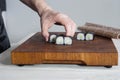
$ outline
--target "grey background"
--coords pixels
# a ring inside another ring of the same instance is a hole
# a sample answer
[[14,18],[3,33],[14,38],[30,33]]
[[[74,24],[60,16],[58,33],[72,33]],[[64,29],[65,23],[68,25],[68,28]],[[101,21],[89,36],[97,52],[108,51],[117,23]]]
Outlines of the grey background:
[[[49,5],[56,10],[66,14],[74,20],[77,25],[77,26],[86,24],[84,23],[86,22],[90,22],[107,25],[110,26],[119,28],[120,26],[120,0],[46,0]],[[39,17],[36,12],[35,12],[23,4],[18,0],[6,0],[7,2],[7,15],[6,13],[7,26],[6,26],[9,38],[11,43],[15,43],[21,40],[31,33],[35,33],[36,32],[41,31],[40,25],[40,21]],[[64,28],[62,26],[58,26],[54,25],[49,31],[64,31]]]

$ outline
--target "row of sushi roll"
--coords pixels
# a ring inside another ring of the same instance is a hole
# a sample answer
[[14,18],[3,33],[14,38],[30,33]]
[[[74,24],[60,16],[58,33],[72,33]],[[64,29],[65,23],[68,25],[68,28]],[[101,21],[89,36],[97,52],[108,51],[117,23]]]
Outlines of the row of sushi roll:
[[94,34],[93,33],[89,33],[88,31],[88,33],[84,32],[79,32],[77,35],[77,40],[82,40],[80,41],[88,40],[86,41],[91,40],[95,39],[94,38]]
[[49,40],[50,43],[54,43],[58,45],[71,45],[72,43],[72,38],[68,36],[61,35],[57,35],[54,34],[50,35]]
[[[58,45],[72,45],[72,37],[67,36],[63,35],[59,35],[53,34],[51,36],[50,34],[49,41],[50,43],[54,43]],[[80,41],[88,40],[86,41],[90,40],[93,40],[94,38],[94,37],[93,33],[91,33],[79,32],[77,35],[77,40],[82,40]]]

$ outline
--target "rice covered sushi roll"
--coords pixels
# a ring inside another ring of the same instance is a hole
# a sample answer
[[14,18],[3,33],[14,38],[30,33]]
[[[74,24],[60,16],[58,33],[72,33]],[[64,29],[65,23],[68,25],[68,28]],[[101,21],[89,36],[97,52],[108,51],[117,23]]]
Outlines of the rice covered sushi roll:
[[55,43],[56,41],[56,39],[57,35],[53,34],[51,36],[50,34],[49,41],[51,43]]
[[56,42],[54,42],[58,45],[63,45],[64,44],[64,40],[63,36],[59,36],[56,38]]
[[86,40],[93,40],[94,38],[94,34],[92,33],[87,33],[85,37],[86,37]]
[[72,43],[72,38],[70,37],[64,37],[64,44],[67,45],[71,45]]
[[81,32],[80,31],[77,35],[77,40],[85,40],[85,33]]
[[51,36],[50,34],[49,41],[50,43],[54,43],[58,45],[71,45],[72,43],[72,38],[64,35],[58,35],[52,34]]

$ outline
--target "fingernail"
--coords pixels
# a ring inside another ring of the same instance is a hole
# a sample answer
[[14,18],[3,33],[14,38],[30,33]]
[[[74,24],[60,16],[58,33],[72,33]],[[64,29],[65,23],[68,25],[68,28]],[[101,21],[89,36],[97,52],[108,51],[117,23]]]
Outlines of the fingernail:
[[46,42],[48,42],[48,38],[46,38]]

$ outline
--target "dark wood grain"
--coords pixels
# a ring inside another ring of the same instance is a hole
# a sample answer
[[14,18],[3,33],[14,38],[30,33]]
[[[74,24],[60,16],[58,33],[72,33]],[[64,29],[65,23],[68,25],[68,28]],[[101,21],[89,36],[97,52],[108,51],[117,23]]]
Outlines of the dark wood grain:
[[[44,38],[41,35],[41,33],[36,33],[35,35],[30,38],[26,41],[11,52],[12,62],[14,64],[32,64],[49,63],[69,63],[78,64],[95,65],[105,65],[103,66],[110,65],[117,65],[118,63],[118,54],[114,45],[111,39],[98,36],[95,36],[94,40],[92,41],[80,41],[76,40],[76,34],[75,37],[73,39],[73,44],[71,46],[65,45],[58,45],[50,43],[45,42]],[[63,33],[54,33],[57,34],[65,34]],[[53,34],[52,32],[51,34]]]

